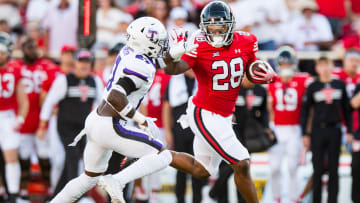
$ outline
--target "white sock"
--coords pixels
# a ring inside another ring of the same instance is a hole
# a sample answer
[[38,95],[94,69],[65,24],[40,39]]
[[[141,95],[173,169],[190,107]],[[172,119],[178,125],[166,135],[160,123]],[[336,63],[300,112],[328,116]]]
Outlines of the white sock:
[[37,149],[37,154],[40,158],[45,159],[49,158],[49,154],[50,148],[49,148],[50,146],[48,137],[46,136],[45,138],[41,139],[35,138],[35,141]]
[[19,162],[15,162],[17,163],[7,163],[5,166],[5,175],[8,186],[9,193],[16,194],[19,192],[21,170]]
[[137,161],[117,174],[113,175],[114,178],[120,181],[120,183],[124,185],[131,181],[161,170],[165,168],[170,164],[172,160],[172,156],[170,151],[169,150],[165,150],[158,154],[150,154],[142,157]]
[[96,185],[98,181],[100,176],[94,177],[87,176],[87,175],[83,173],[83,174],[67,183],[60,193],[58,193],[50,203],[73,203],[85,193],[95,186]]

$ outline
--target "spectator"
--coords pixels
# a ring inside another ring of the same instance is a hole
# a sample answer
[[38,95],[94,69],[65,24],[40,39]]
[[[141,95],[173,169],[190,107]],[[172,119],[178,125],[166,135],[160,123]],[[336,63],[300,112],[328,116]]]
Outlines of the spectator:
[[119,9],[115,8],[114,1],[112,0],[99,0],[99,6],[96,13],[96,24],[97,28],[96,39],[97,43],[96,47],[101,49],[104,48],[108,49],[109,48],[113,47],[116,43],[117,42],[113,40],[120,32],[120,22],[123,17],[123,13]]
[[18,8],[11,4],[6,2],[7,1],[1,1],[0,4],[0,18],[1,20],[5,20],[7,21],[10,28],[13,28],[21,24],[21,19],[19,13]]
[[317,3],[319,8],[319,13],[323,15],[327,18],[330,23],[331,27],[331,29],[336,39],[342,35],[342,30],[341,32],[342,26],[342,22],[346,17],[345,0],[316,0]]
[[287,37],[286,42],[293,45],[297,50],[306,51],[315,51],[321,49],[319,48],[325,49],[329,48],[332,44],[333,38],[330,25],[326,18],[322,15],[315,12],[318,10],[316,3],[311,0],[304,0],[301,4],[301,13],[290,22],[288,26],[286,35]]
[[0,21],[0,32],[5,32],[9,34],[11,33],[11,29],[9,25],[7,20],[3,19],[1,20]]
[[34,21],[32,22],[28,22],[26,26],[26,32],[29,37],[37,43],[37,46],[40,52],[41,51],[43,54],[44,50],[44,36],[41,30],[41,28],[39,22]]
[[65,150],[65,164],[61,178],[54,192],[54,196],[64,187],[66,183],[78,175],[79,160],[80,160],[85,146],[85,142],[84,138],[76,147],[68,147],[68,144],[70,144],[76,136],[84,127],[83,125],[86,117],[91,111],[92,107],[98,104],[102,98],[103,85],[101,81],[98,77],[91,76],[90,74],[93,57],[89,51],[85,50],[79,50],[76,55],[76,62],[74,72],[66,75],[59,75],[54,82],[51,87],[42,108],[40,117],[41,119],[37,133],[37,137],[44,137],[48,120],[50,119],[51,113],[55,105],[58,104],[57,123],[57,128],[60,138]]
[[179,7],[175,7],[177,8],[173,8],[170,12],[170,21],[168,22],[167,29],[169,31],[177,27],[181,27],[190,33],[192,33],[198,29],[198,27],[194,24],[190,22],[187,22],[188,16],[188,14],[185,8]]
[[339,56],[344,56],[345,51],[349,49],[356,49],[360,50],[360,18],[353,22],[353,25],[355,32],[354,34],[347,36],[346,36],[337,43],[334,47],[334,51],[336,51]]
[[100,72],[98,76],[100,77],[104,84],[105,86],[108,80],[110,75],[112,71],[113,65],[117,56],[118,55],[120,51],[125,45],[124,43],[118,43],[112,48],[108,51],[108,54],[106,60],[106,65]]
[[[303,144],[306,149],[311,149],[312,153],[312,161],[314,170],[313,181],[313,202],[321,202],[322,192],[322,176],[325,170],[324,165],[325,156],[328,156],[328,169],[329,173],[328,190],[328,203],[336,203],[338,199],[339,179],[338,174],[338,170],[341,142],[341,123],[342,117],[345,118],[345,122],[347,127],[348,138],[352,138],[352,126],[351,109],[348,96],[346,90],[345,84],[341,80],[332,79],[331,75],[332,71],[332,64],[327,58],[321,57],[317,62],[315,67],[318,77],[313,83],[309,85],[301,113],[301,124],[303,135]],[[311,107],[313,110],[313,114],[311,132],[306,131]]]
[[135,18],[143,17],[145,16],[149,16],[151,14],[153,7],[153,0],[140,0],[140,3],[136,6],[138,7],[136,12],[135,13]]
[[287,21],[289,16],[287,6],[286,8],[285,0],[257,0],[257,4],[258,4],[255,15],[256,15],[258,19],[255,25],[252,27],[251,32],[257,36],[258,42],[259,50],[275,50],[277,46],[276,47],[276,42],[282,40],[283,37],[281,35],[280,26],[284,25]]
[[[178,121],[182,115],[186,113],[187,105],[189,99],[194,94],[197,89],[197,86],[194,73],[190,70],[180,75],[173,76],[170,80],[169,85],[166,91],[164,104],[163,105],[163,123],[166,142],[171,146],[178,152],[185,152],[193,154],[193,141],[195,136],[192,132],[190,128],[183,129]],[[178,203],[185,203],[185,194],[187,174],[181,171],[177,171],[176,179],[175,192]],[[202,188],[205,184],[205,182],[196,178],[192,177],[192,184],[193,196],[192,203],[200,203],[202,199]]]
[[50,4],[51,4],[49,0],[30,0],[27,6],[26,13],[26,21],[34,21],[39,22],[43,21],[49,8],[50,8]]
[[357,0],[351,0],[351,9],[354,15],[358,17],[360,17],[360,2]]
[[168,12],[169,10],[167,2],[164,0],[154,0],[152,6],[152,11],[149,15],[157,19],[165,26],[167,25],[168,16]]
[[249,32],[257,20],[257,16],[254,15],[254,14],[256,10],[256,2],[252,0],[231,0],[229,4],[230,9],[237,12],[233,12],[234,17],[236,22],[235,29],[238,30]]
[[57,3],[53,5],[48,9],[43,21],[43,26],[45,30],[45,38],[44,42],[45,48],[45,54],[53,58],[59,58],[62,46],[66,44],[73,46],[77,46],[77,34],[78,4],[78,0],[71,0],[73,1],[66,0],[62,0]]
[[[127,33],[126,31],[129,25],[133,20],[133,18],[130,14],[126,13],[123,13],[122,17],[119,22],[120,24],[120,26],[119,33],[116,35],[115,42],[120,43],[125,43],[127,39]],[[114,46],[116,46],[115,44]]]

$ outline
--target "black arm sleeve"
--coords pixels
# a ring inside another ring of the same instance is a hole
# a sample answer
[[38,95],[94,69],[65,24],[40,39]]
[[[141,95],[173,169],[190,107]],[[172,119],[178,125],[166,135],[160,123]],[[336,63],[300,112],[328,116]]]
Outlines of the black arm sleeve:
[[131,94],[132,92],[137,90],[135,83],[129,78],[127,77],[122,77],[121,79],[120,77],[116,84],[121,86],[126,92],[127,95]]
[[343,114],[345,122],[347,127],[347,131],[348,133],[352,133],[353,127],[352,110],[350,103],[349,97],[348,97],[346,89],[345,84],[343,84],[342,92],[343,92],[342,98],[342,102]]
[[265,128],[269,128],[269,113],[267,107],[267,93],[265,88],[261,86],[262,91],[263,101],[261,105],[261,121],[263,125]]
[[312,89],[313,85],[310,85],[306,91],[306,94],[304,95],[302,109],[301,108],[301,113],[300,122],[302,131],[302,135],[304,135],[308,133],[307,130],[307,125],[309,117],[309,112],[313,104],[312,91],[313,93]]

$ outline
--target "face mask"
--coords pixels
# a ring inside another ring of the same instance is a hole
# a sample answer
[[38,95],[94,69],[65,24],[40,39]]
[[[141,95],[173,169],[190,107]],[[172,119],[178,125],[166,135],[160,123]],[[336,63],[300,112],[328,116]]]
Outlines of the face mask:
[[214,36],[212,37],[213,41],[212,45],[215,47],[222,47],[223,45],[223,40],[224,40],[223,36]]
[[295,70],[292,68],[283,68],[285,69],[280,69],[279,72],[279,76],[282,77],[291,77],[295,74]]

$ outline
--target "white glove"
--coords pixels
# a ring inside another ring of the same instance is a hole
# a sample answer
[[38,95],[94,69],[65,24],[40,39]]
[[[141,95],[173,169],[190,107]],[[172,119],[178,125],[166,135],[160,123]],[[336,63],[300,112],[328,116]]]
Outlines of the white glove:
[[265,61],[260,60],[256,60],[251,64],[246,72],[249,80],[254,83],[270,83],[274,82],[277,75],[272,68],[270,64]]
[[13,129],[16,131],[20,130],[21,126],[23,125],[25,120],[24,119],[22,116],[18,116],[17,115],[16,120],[14,124]]
[[181,27],[179,28],[175,28],[171,30],[169,34],[170,36],[170,47],[171,45],[169,52],[170,56],[174,59],[175,62],[180,60],[181,56],[186,53],[189,53],[195,50],[198,46],[198,44],[191,44],[186,43],[187,39],[188,32],[181,28]]
[[154,122],[155,121],[158,119],[154,118],[147,117],[146,119],[147,127],[143,126],[143,129],[151,136],[149,137],[158,138],[160,135],[160,131],[159,129]]

